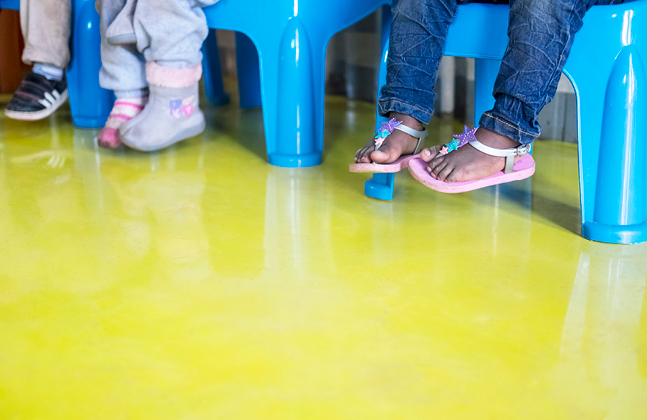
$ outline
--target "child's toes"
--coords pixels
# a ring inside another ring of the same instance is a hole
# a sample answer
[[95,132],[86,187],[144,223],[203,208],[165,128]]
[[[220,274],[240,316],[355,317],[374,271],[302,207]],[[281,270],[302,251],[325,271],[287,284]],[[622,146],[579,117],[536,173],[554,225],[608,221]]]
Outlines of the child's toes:
[[441,172],[447,168],[453,167],[449,161],[442,157],[433,160],[429,165],[431,169],[430,173],[432,177],[440,180],[440,176]]
[[441,181],[452,182],[449,179],[450,175],[456,172],[455,167],[454,169],[453,165],[446,164],[443,168],[439,170],[437,176],[436,180],[437,179]]
[[117,130],[115,128],[105,127],[101,132],[98,138],[98,146],[105,148],[117,148],[122,144],[118,136]]
[[371,163],[371,161],[369,157],[369,155],[373,148],[367,147],[360,149],[356,155],[355,161],[358,163]]
[[428,164],[428,171],[432,173],[433,173],[438,166],[445,163],[445,158],[446,157],[442,156],[431,160]]
[[454,182],[461,181],[464,179],[464,172],[465,171],[457,169],[453,169],[450,174],[446,177],[445,182],[450,183]]
[[439,175],[443,169],[444,170],[447,166],[447,162],[443,162],[431,168],[430,174],[433,178],[438,179],[439,179]]
[[378,150],[374,151],[370,154],[370,157],[373,162],[380,163],[390,163],[398,159],[401,154],[399,150],[395,150],[395,148],[389,144],[390,145],[385,145]]
[[424,149],[420,154],[422,160],[426,162],[431,162],[438,154],[442,147],[442,145],[438,145],[428,148]]

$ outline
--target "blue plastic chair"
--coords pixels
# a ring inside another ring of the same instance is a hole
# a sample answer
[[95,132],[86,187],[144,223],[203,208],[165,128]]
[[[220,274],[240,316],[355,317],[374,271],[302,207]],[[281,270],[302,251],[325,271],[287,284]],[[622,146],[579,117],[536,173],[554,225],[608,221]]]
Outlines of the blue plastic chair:
[[0,9],[4,9],[19,10],[20,0],[0,0]]
[[[73,6],[72,33],[70,46],[71,58],[67,72],[71,113],[74,125],[83,128],[98,128],[104,126],[114,101],[114,96],[111,91],[102,89],[99,84],[98,75],[101,67],[100,46],[99,16],[95,8],[95,0],[73,0]],[[212,31],[204,45],[205,88],[208,97],[215,105],[221,105],[229,102],[229,97],[225,94],[222,82],[215,32]],[[19,0],[0,0],[0,8],[19,10]]]
[[114,96],[112,92],[100,87],[98,77],[101,66],[100,49],[99,14],[95,11],[95,0],[74,0],[70,50],[71,58],[67,71],[68,89],[71,114],[75,126],[86,128],[95,128],[102,127],[105,123],[112,107]]
[[[586,14],[583,27],[577,35],[564,71],[574,86],[578,105],[578,137],[580,196],[582,219],[582,233],[585,238],[601,242],[627,244],[647,241],[647,127],[647,76],[644,65],[647,58],[647,0],[637,0],[623,4],[610,6],[595,6]],[[504,5],[467,4],[460,7],[455,22],[450,27],[444,55],[476,58],[476,81],[475,120],[493,106],[492,89],[507,43],[507,27],[509,7]],[[394,174],[375,174],[365,185],[365,195],[385,200],[393,199]],[[381,65],[379,88],[385,84],[387,44]],[[378,116],[377,126],[385,119]],[[472,35],[487,33],[486,37]]]
[[265,135],[269,162],[274,165],[284,167],[306,167],[321,164],[323,150],[325,62],[326,47],[331,36],[358,21],[389,1],[385,0],[329,0],[325,1],[303,0],[258,0],[251,4],[235,0],[220,0],[217,4],[204,9],[209,27],[236,31],[244,34],[255,46],[258,52]]

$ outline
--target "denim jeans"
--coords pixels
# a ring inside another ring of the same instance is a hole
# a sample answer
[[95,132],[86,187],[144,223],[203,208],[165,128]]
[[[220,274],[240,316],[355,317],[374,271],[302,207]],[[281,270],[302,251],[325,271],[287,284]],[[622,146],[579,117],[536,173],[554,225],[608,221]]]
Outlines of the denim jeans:
[[[531,143],[541,133],[537,118],[542,108],[554,98],[563,67],[569,54],[574,37],[582,25],[582,20],[587,10],[593,5],[621,3],[625,0],[509,0],[510,12],[508,31],[509,41],[493,91],[496,102],[493,109],[483,114],[479,122],[480,126],[508,137],[523,144]],[[436,76],[449,26],[454,20],[459,4],[474,2],[469,0],[393,0],[392,8],[393,16],[387,71],[387,84],[382,88],[378,104],[380,114],[385,115],[392,111],[408,115],[428,124],[434,112]],[[509,3],[501,0],[481,0],[480,3]],[[486,33],[478,35],[487,37]]]

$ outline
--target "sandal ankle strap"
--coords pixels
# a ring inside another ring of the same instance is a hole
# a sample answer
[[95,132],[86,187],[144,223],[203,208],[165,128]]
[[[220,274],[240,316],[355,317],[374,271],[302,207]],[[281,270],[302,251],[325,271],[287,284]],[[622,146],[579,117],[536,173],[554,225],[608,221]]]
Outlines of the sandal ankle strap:
[[516,148],[500,149],[493,148],[482,143],[475,139],[471,139],[469,142],[474,148],[488,155],[506,158],[506,163],[504,173],[509,173],[513,172],[514,158],[522,156],[530,152],[531,144],[522,145]]
[[451,142],[446,144],[441,151],[440,154],[444,155],[465,145],[470,144],[476,149],[488,155],[499,157],[505,157],[506,161],[504,173],[509,173],[513,172],[514,162],[514,158],[522,156],[530,152],[531,148],[531,144],[522,145],[516,148],[502,149],[497,149],[486,145],[478,141],[475,136],[477,129],[476,127],[470,130],[466,125],[462,134],[454,135],[454,140]]

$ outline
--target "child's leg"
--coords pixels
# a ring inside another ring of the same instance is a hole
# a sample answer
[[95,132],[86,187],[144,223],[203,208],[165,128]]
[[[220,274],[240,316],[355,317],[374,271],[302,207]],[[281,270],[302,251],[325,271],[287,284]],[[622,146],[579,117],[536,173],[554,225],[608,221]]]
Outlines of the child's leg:
[[106,30],[106,37],[108,42],[113,45],[130,44],[136,44],[136,38],[133,25],[134,18],[134,13],[136,6],[137,0],[126,0],[121,11],[117,14],[111,24]]
[[[510,148],[531,143],[541,133],[537,118],[542,108],[554,98],[563,67],[569,54],[575,34],[581,29],[583,16],[589,8],[600,1],[596,0],[511,0],[508,32],[510,40],[494,87],[495,107],[481,116],[476,137],[480,142],[497,149]],[[424,150],[420,156],[429,163],[429,171],[434,178],[449,182],[475,180],[491,175],[503,169],[504,158],[485,155],[469,145],[447,155],[436,157],[439,147]],[[600,0],[605,3],[618,2],[617,0]]]
[[[434,111],[436,75],[441,58],[449,25],[453,22],[457,9],[457,0],[393,0],[393,16],[389,55],[387,65],[387,84],[382,88],[378,102],[380,114],[403,121],[405,125],[417,130],[422,130],[422,123],[428,123]],[[401,131],[396,131],[387,137],[378,151],[374,151],[374,140],[370,140],[365,146],[356,153],[355,162],[362,163],[376,162],[381,163],[393,162],[403,154],[413,153],[418,140]]]
[[67,82],[65,78],[65,72],[70,56],[68,44],[69,43],[71,16],[71,0],[21,0],[20,9],[21,27],[25,44],[22,59],[26,64],[34,64],[33,70],[26,75],[21,85],[17,90],[5,109],[5,114],[8,118],[31,121],[46,118],[58,109],[67,99]]
[[140,113],[147,101],[148,95],[148,86],[145,76],[145,64],[143,56],[137,51],[134,44],[122,45],[113,45],[109,43],[106,34],[107,29],[126,4],[126,0],[114,0],[106,1],[98,0],[96,5],[101,18],[100,28],[102,37],[101,46],[102,67],[99,75],[100,85],[115,92],[117,99],[104,128],[99,135],[98,142],[100,146],[110,148],[118,147],[121,143],[118,136],[118,129],[125,123]]
[[148,0],[138,0],[134,17],[134,26],[138,49],[146,58],[146,75],[150,89],[149,102],[142,113],[122,126],[120,130],[120,138],[126,145],[141,150],[147,151],[160,149],[181,140],[200,134],[205,126],[204,116],[199,108],[198,82],[201,76],[201,47],[208,33],[206,19],[201,8],[206,5],[215,3],[215,0],[206,1]]
[[71,0],[20,0],[20,6],[21,28],[25,43],[22,60],[27,64],[40,63],[46,63],[60,69],[66,69],[70,57],[69,48],[69,42],[71,22]]

